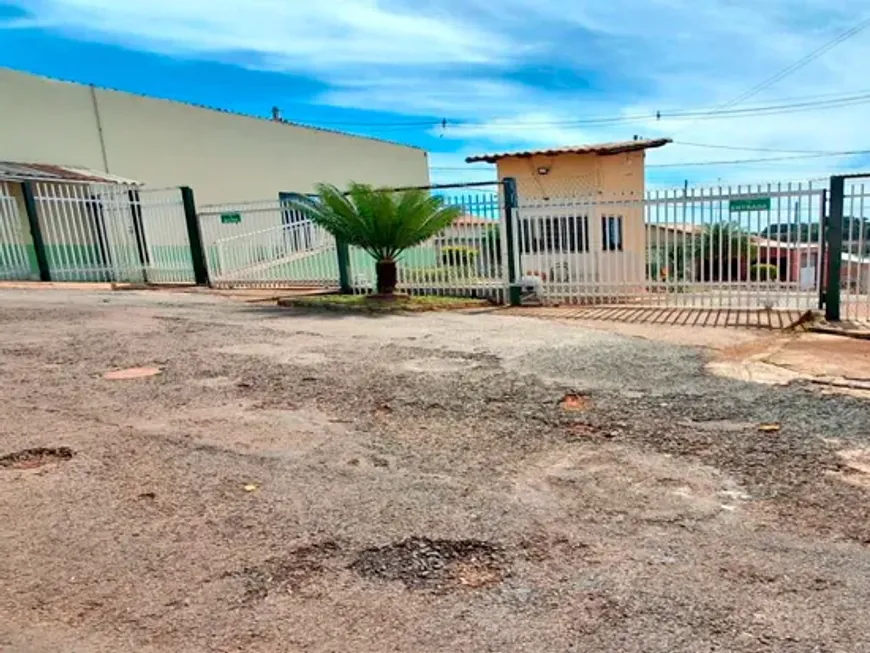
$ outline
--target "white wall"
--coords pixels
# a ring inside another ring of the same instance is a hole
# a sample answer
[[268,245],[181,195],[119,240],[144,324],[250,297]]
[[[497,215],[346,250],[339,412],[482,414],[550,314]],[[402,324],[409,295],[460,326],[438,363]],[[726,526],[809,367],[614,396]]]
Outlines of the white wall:
[[[344,186],[351,181],[387,186],[424,185],[428,183],[428,163],[425,151],[380,141],[302,127],[98,88],[92,93],[90,87],[47,79],[0,68],[0,160],[78,166],[104,171],[156,186],[192,186],[198,205],[246,200],[276,199],[280,191],[310,192],[318,181]],[[97,115],[100,121],[105,152],[104,164]]]

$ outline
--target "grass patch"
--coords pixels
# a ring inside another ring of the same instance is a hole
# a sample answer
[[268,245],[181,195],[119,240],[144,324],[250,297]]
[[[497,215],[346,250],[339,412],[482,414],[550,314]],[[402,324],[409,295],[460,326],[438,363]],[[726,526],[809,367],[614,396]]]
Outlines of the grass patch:
[[279,306],[325,310],[372,312],[411,312],[464,309],[484,307],[490,304],[487,300],[474,298],[431,295],[417,296],[398,296],[392,300],[386,300],[365,295],[320,295],[282,298],[277,301]]

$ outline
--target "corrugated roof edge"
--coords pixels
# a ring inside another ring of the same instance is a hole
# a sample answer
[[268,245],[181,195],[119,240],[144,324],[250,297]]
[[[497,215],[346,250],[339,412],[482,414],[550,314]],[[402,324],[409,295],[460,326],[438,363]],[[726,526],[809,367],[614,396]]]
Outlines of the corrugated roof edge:
[[396,141],[370,136],[365,136],[286,120],[276,121],[269,118],[192,102],[187,102],[154,96],[108,87],[84,83],[77,81],[35,74],[0,65],[0,69],[62,83],[67,83],[82,86],[92,86],[99,90],[114,92],[134,96],[213,111],[261,121],[269,123],[282,124],[305,129],[387,144],[420,151],[426,154],[425,148]]
[[470,156],[465,159],[466,163],[484,162],[495,163],[500,159],[509,158],[527,158],[535,156],[553,156],[561,154],[582,154],[613,155],[621,153],[657,148],[672,142],[671,138],[659,138],[657,139],[639,139],[627,141],[614,142],[552,148],[483,154]]
[[119,184],[129,186],[142,186],[141,182],[132,179],[95,170],[81,167],[41,163],[28,163],[4,161],[0,161],[0,180],[58,182],[90,182]]

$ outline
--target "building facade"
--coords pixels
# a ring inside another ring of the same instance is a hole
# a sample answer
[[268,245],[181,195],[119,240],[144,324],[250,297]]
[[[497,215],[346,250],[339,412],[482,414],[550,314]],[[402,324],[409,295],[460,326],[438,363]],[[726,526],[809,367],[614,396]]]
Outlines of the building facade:
[[0,68],[0,161],[70,166],[129,178],[151,187],[186,186],[193,188],[198,204],[213,204],[245,200],[277,199],[280,192],[309,193],[319,181],[343,186],[352,181],[390,187],[427,185],[429,177],[426,151],[409,146],[192,105],[44,78]]

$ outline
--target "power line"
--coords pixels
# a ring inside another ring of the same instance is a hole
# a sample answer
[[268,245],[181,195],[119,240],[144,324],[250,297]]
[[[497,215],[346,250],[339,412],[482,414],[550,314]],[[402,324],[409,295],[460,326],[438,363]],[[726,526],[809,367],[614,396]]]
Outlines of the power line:
[[771,157],[750,159],[728,160],[696,162],[684,162],[664,164],[654,164],[645,166],[648,168],[666,168],[729,165],[740,164],[771,162],[803,159],[870,154],[870,150],[852,150],[850,151],[833,152],[821,154],[807,154],[778,157]]
[[[764,90],[784,78],[810,63],[836,46],[854,36],[870,26],[870,18],[868,18],[830,40],[798,60],[745,91],[733,99],[720,106],[716,111],[723,111],[743,102]],[[695,123],[692,123],[680,131],[684,131]]]
[[659,119],[674,119],[701,118],[721,115],[726,116],[741,116],[745,114],[787,112],[820,108],[834,108],[870,101],[870,89],[846,93],[834,93],[807,95],[773,100],[774,104],[747,107],[739,109],[708,108],[663,110],[625,116],[601,116],[584,119],[514,122],[506,122],[496,118],[488,120],[449,120],[445,118],[413,121],[390,121],[378,122],[356,121],[293,121],[299,124],[310,124],[314,126],[345,126],[393,128],[426,127],[444,126],[448,127],[485,125],[495,123],[507,127],[524,127],[614,123],[644,121]]
[[741,151],[766,152],[773,153],[796,154],[817,154],[821,155],[830,154],[837,154],[837,151],[825,150],[782,149],[776,148],[764,148],[741,146],[718,144],[689,142],[685,141],[672,141],[673,145],[678,145],[714,149],[719,149]]
[[759,83],[724,105],[724,108],[736,105],[753,96],[808,64],[838,45],[856,35],[870,26],[870,18],[867,18],[809,53],[800,59]]
[[[445,121],[418,123],[383,123],[381,128],[375,128],[379,131],[415,127],[434,127],[438,126],[455,127],[494,126],[512,129],[527,129],[551,126],[609,125],[668,120],[674,121],[687,120],[695,121],[704,120],[717,120],[777,115],[839,108],[864,104],[870,102],[870,92],[831,100],[771,105],[724,110],[701,110],[662,112],[624,116],[604,116],[584,119],[539,121],[509,122],[494,119],[490,121]],[[366,124],[371,128],[373,124]]]

